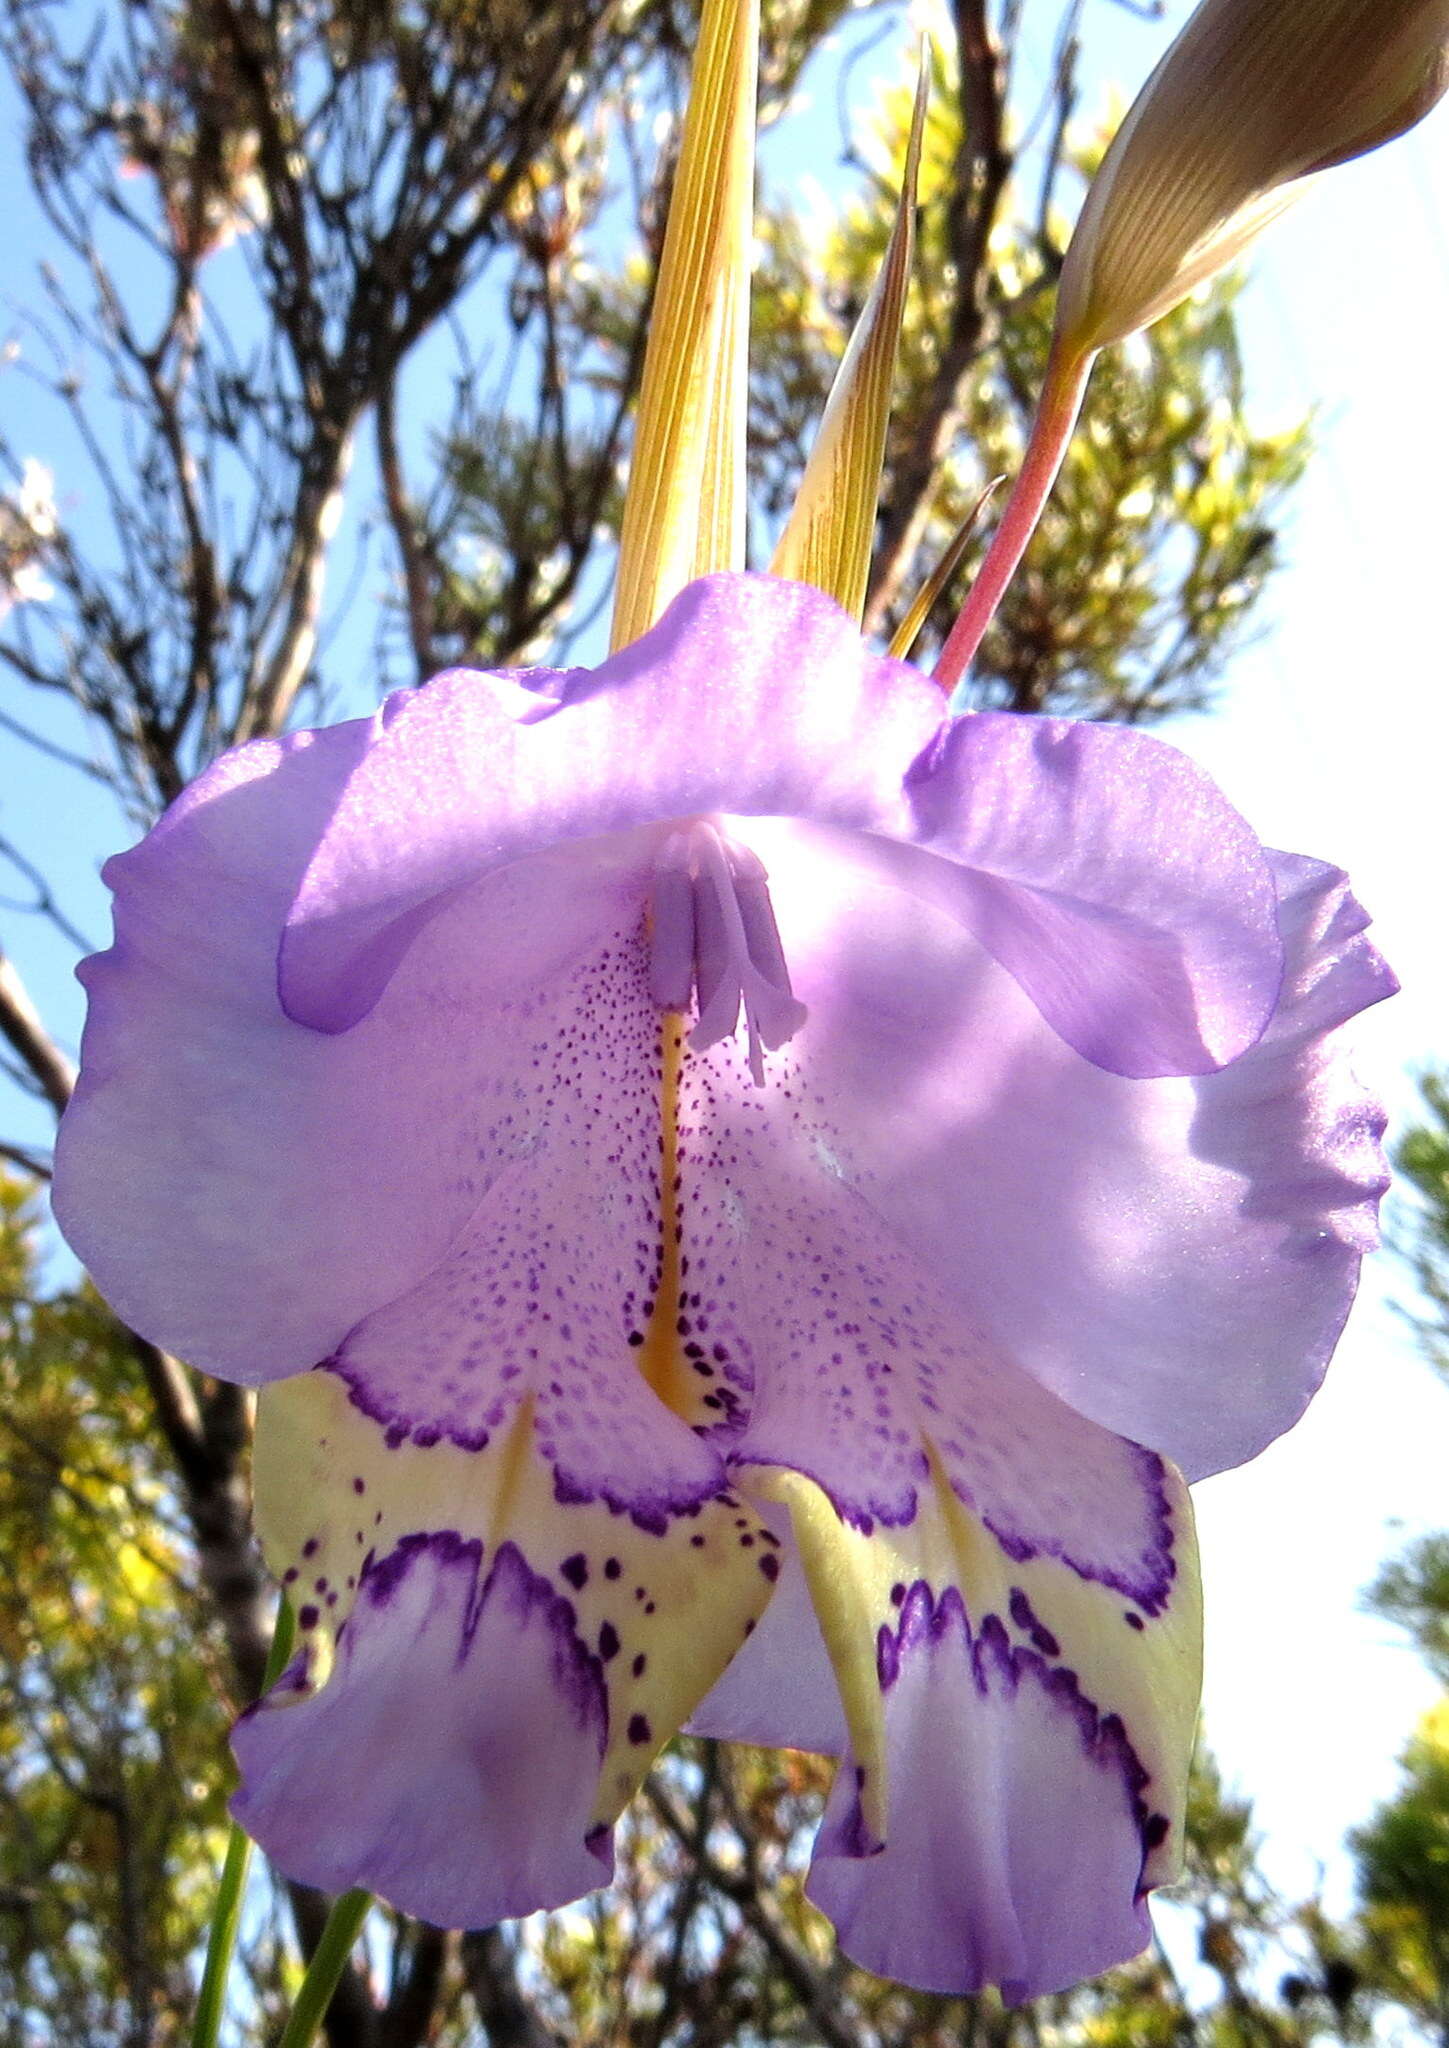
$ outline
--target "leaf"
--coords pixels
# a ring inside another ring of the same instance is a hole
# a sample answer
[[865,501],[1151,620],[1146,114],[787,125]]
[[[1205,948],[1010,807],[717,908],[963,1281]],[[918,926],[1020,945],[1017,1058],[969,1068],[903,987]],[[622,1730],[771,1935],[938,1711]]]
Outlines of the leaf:
[[877,280],[842,361],[793,506],[770,566],[773,575],[808,582],[832,597],[857,619],[863,614],[901,326],[913,260],[916,191],[929,86],[928,51],[923,51],[895,224]]
[[632,463],[622,525],[611,646],[616,649],[648,630],[677,591],[698,575],[744,565],[748,313],[753,221],[753,174],[759,26],[758,0],[705,0],[642,380]]

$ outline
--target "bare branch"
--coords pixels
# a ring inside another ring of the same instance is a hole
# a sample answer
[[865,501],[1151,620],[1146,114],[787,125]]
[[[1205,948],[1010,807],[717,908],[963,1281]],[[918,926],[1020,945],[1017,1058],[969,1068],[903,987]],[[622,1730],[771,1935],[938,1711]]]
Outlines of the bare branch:
[[75,1082],[75,1067],[47,1032],[12,962],[0,951],[0,1031],[33,1076],[45,1098],[59,1115],[68,1104]]

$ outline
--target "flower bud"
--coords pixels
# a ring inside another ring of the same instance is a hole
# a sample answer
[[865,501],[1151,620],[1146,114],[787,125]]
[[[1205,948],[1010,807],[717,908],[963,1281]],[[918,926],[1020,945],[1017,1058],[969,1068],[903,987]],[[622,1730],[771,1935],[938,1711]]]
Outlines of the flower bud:
[[1375,148],[1416,124],[1449,87],[1449,0],[1203,0],[1130,109],[1093,182],[1063,267],[1057,314],[1058,335],[1069,350],[1091,352],[1153,322],[1234,257],[1293,200],[1311,175]]

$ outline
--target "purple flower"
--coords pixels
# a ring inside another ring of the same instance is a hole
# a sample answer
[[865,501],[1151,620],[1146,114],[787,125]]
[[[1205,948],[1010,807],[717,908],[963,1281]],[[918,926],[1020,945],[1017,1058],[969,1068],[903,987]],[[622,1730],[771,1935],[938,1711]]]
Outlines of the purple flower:
[[1341,1066],[1337,1027],[1393,987],[1339,872],[1263,848],[1202,772],[1137,731],[989,713],[947,719],[939,691],[906,665],[875,656],[835,605],[802,585],[727,574],[692,584],[653,630],[593,672],[450,673],[365,720],[250,746],[222,759],[110,873],[117,941],[84,970],[91,997],[81,1084],[62,1136],[55,1194],[64,1229],[122,1315],[208,1372],[261,1386],[257,1515],[268,1555],[295,1600],[304,1648],[273,1694],[238,1724],[239,1816],[288,1875],[332,1888],[360,1884],[437,1923],[477,1925],[574,1898],[607,1875],[610,1824],[677,1727],[841,1756],[810,1885],[858,1962],[925,1987],[1035,1995],[1097,1972],[1145,1942],[1144,1890],[1173,1872],[1197,1687],[1198,1608],[1187,1477],[1248,1459],[1302,1412],[1342,1325],[1383,1184],[1377,1111]]

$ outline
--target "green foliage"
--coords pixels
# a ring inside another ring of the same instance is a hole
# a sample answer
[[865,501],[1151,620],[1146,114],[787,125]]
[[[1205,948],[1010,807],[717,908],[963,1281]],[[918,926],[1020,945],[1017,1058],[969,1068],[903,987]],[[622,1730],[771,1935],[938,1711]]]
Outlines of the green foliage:
[[176,1523],[164,1466],[151,1440],[146,1392],[109,1316],[84,1292],[39,1293],[34,1205],[14,1181],[0,1180],[0,1810],[0,2014],[15,2015],[15,2043],[39,2038],[24,2017],[44,2014],[54,2048],[92,2048],[105,2041],[178,2040],[222,1836],[224,1711],[214,1668],[206,1614],[191,1582],[189,1548]]
[[1423,1073],[1419,1085],[1426,1118],[1403,1134],[1393,1154],[1394,1167],[1417,1198],[1400,1246],[1424,1305],[1411,1313],[1426,1355],[1441,1373],[1449,1378],[1449,1069]]
[[1449,1533],[1435,1533],[1416,1539],[1398,1556],[1386,1562],[1365,1596],[1365,1606],[1407,1631],[1416,1650],[1436,1678],[1449,1689]]
[[1429,1714],[1402,1758],[1403,1778],[1399,1791],[1350,1839],[1358,1861],[1360,1890],[1364,1905],[1364,1952],[1373,1977],[1393,1998],[1449,2042],[1449,1703],[1448,1699]]

